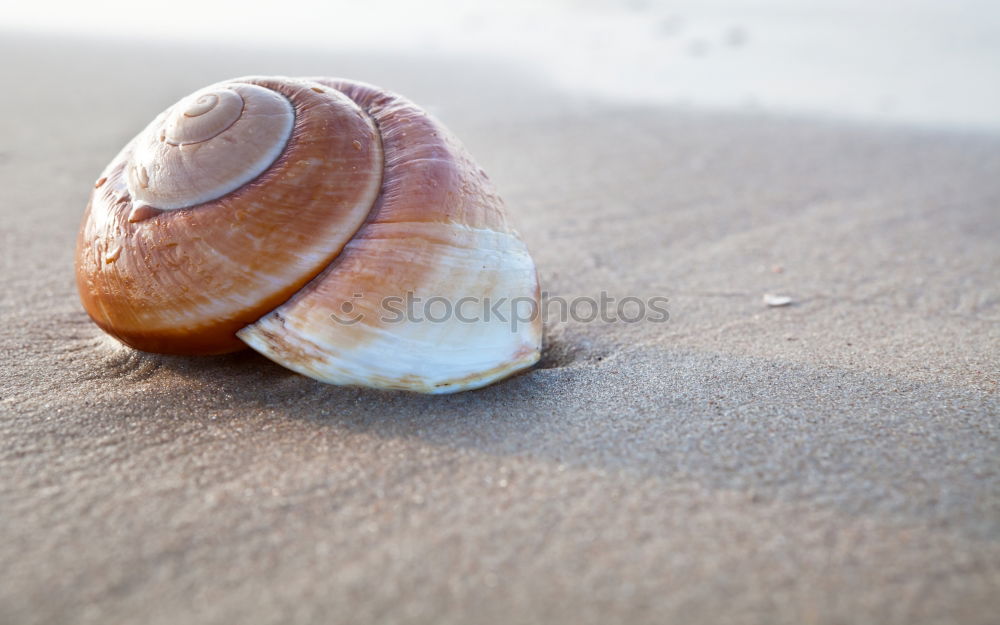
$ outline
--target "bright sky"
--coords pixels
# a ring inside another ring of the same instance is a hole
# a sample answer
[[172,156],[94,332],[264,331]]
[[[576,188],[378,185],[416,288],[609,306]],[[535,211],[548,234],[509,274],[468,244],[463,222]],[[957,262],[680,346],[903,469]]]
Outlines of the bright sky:
[[886,121],[1000,130],[1000,0],[505,0],[498,2],[463,0],[298,0],[282,3],[188,0],[145,2],[114,0],[33,1],[4,0],[0,29],[162,40],[388,50],[430,50],[447,54],[484,55],[505,59],[562,86],[610,98],[726,108],[756,107],[770,110]]

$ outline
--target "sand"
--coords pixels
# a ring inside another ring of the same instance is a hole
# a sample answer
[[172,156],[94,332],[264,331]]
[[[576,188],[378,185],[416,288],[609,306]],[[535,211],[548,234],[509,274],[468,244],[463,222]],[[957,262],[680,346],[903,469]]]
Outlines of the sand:
[[[2,187],[0,338],[0,622],[5,623],[852,623],[990,623],[1000,610],[1000,517],[998,359],[1000,352],[1000,137],[770,116],[617,105],[558,92],[501,66],[436,58],[160,48],[6,37],[1,39],[0,180]],[[117,345],[88,320],[77,299],[71,266],[75,232],[94,177],[121,146],[167,104],[211,81],[248,73],[331,74],[377,82],[425,104],[459,135],[495,180],[534,255],[546,291],[561,296],[666,296],[671,318],[665,323],[550,323],[544,362],[524,375],[479,391],[440,398],[323,386],[250,353],[200,359],[147,355]],[[792,306],[767,307],[761,298],[767,293],[792,297]]]

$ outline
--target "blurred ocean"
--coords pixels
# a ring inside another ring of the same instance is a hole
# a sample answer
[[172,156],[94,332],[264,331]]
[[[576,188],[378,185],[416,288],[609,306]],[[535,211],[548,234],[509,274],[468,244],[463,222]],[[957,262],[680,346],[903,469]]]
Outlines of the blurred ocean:
[[459,0],[356,0],[349,2],[306,0],[274,4],[196,0],[147,3],[119,0],[8,3],[0,17],[0,31],[85,34],[100,37],[294,48],[315,47],[410,54],[422,52],[498,60],[520,66],[550,83],[603,98],[704,108],[747,109],[908,124],[1000,131],[1000,0],[553,0],[486,2]]

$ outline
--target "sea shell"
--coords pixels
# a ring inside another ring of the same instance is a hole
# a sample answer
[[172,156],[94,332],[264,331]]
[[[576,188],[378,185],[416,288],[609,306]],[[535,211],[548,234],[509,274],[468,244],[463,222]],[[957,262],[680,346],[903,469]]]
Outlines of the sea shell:
[[123,342],[140,350],[180,354],[218,354],[249,346],[286,367],[325,382],[440,393],[481,387],[534,364],[539,358],[542,334],[537,276],[533,262],[485,173],[442,125],[405,98],[369,85],[345,80],[249,77],[211,85],[166,110],[122,150],[97,180],[77,241],[76,278],[85,309],[100,327]]

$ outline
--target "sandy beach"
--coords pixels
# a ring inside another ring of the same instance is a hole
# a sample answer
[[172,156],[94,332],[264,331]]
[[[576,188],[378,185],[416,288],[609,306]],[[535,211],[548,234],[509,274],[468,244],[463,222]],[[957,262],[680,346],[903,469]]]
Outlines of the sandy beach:
[[[554,623],[991,624],[1000,610],[1000,358],[1000,135],[749,112],[711,112],[665,105],[627,105],[564,91],[500,63],[427,54],[411,56],[150,46],[6,35],[0,39],[5,97],[0,100],[0,281],[0,623]],[[458,135],[494,180],[537,263],[543,288],[554,296],[667,297],[667,323],[548,322],[543,362],[522,375],[478,391],[439,397],[326,386],[285,370],[253,352],[206,358],[161,357],[124,348],[98,330],[80,306],[72,272],[75,234],[95,177],[126,141],[166,106],[207,83],[247,74],[333,75],[380,84],[424,105]],[[789,306],[765,306],[765,293],[791,297]]]

